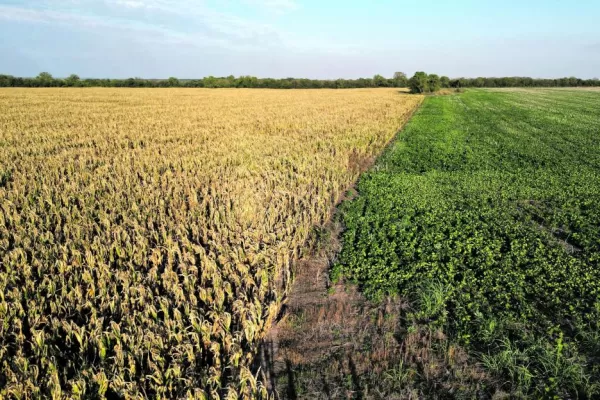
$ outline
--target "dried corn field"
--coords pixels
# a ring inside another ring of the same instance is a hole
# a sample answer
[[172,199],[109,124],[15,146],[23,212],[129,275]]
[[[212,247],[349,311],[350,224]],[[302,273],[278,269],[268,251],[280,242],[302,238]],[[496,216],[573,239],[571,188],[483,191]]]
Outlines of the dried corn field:
[[293,263],[299,256],[311,228],[324,222],[337,200],[357,177],[364,162],[380,152],[423,99],[389,90],[303,91],[171,89],[2,89],[0,97],[0,397],[51,398],[251,398],[265,395],[249,368],[258,342],[275,316]]

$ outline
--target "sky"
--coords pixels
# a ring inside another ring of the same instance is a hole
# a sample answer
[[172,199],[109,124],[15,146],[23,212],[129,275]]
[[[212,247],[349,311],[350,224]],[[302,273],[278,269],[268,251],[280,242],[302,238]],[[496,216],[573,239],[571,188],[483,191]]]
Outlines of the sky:
[[249,75],[274,78],[295,77],[328,79],[370,77],[378,73],[390,78],[396,70],[410,75],[419,70],[452,77],[511,76],[552,77],[575,76],[582,78],[600,77],[600,1],[512,0],[379,0],[363,1],[349,0],[0,0],[0,73],[22,76],[35,76],[43,70],[61,78],[75,73],[82,77],[200,78],[206,76]]

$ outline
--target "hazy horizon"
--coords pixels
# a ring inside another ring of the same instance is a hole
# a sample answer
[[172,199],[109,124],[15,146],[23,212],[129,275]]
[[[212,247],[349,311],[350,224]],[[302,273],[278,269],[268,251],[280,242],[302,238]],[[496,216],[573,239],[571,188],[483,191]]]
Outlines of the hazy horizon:
[[325,5],[313,0],[227,0],[221,1],[161,0],[0,0],[0,34],[8,39],[1,43],[0,73],[22,76],[35,76],[43,70],[61,78],[74,73],[84,78],[126,78],[135,76],[150,79],[162,79],[173,76],[183,79],[195,79],[208,76],[249,75],[265,78],[295,78],[328,79],[370,77],[378,73],[390,78],[395,70],[411,75],[418,70],[454,77],[530,76],[536,78],[556,78],[570,76],[586,79],[600,77],[600,25],[594,21],[600,13],[600,2],[582,1],[575,7],[563,2],[534,0],[528,2],[506,1],[502,3],[462,0],[449,4],[440,1],[408,2],[381,1],[377,3],[330,1]]

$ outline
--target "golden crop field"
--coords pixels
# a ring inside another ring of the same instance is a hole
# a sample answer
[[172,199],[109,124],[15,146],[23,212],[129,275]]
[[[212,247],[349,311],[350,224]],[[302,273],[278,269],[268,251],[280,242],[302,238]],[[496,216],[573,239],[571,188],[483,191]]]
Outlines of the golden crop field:
[[298,258],[312,227],[324,223],[336,202],[357,177],[362,163],[380,152],[423,99],[386,89],[297,91],[181,89],[1,89],[0,98],[0,398],[99,398],[115,396],[126,398],[249,398],[264,394],[249,369],[258,343],[276,313],[293,263]]

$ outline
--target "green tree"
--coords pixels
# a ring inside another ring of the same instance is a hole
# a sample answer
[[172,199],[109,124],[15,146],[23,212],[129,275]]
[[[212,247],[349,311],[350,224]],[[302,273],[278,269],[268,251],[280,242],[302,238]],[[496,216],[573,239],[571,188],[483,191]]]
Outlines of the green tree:
[[578,78],[574,77],[569,77],[568,80],[568,86],[572,87],[576,87],[579,86],[579,82]]
[[373,80],[374,86],[379,87],[386,87],[388,86],[388,82],[386,78],[385,78],[381,75],[378,74],[374,76]]
[[8,75],[0,75],[0,87],[8,87],[15,86],[15,80],[12,76]]
[[171,87],[179,87],[180,85],[180,81],[175,77],[169,77],[168,81],[168,85]]
[[65,79],[65,84],[68,86],[72,87],[76,86],[80,86],[80,78],[79,76],[75,74],[71,74],[68,78]]
[[435,92],[440,90],[441,86],[441,82],[440,77],[436,74],[431,74],[429,75],[428,76],[428,81],[429,91],[431,92]]
[[429,87],[428,76],[425,72],[420,71],[415,73],[409,81],[409,87],[412,93],[424,93],[429,91]]
[[442,88],[449,88],[450,86],[450,79],[446,76],[442,76],[440,79],[440,83]]
[[35,79],[35,80],[38,85],[38,86],[45,87],[53,86],[54,80],[53,76],[50,73],[46,72],[41,72]]
[[207,88],[212,88],[216,87],[216,83],[217,79],[213,76],[209,76],[204,78],[203,79],[203,86]]
[[405,73],[403,72],[395,72],[393,76],[393,80],[395,88],[396,87],[407,87],[408,83],[408,79]]
[[236,87],[241,88],[254,88],[259,86],[258,83],[258,78],[251,76],[242,76],[237,79],[236,83]]

